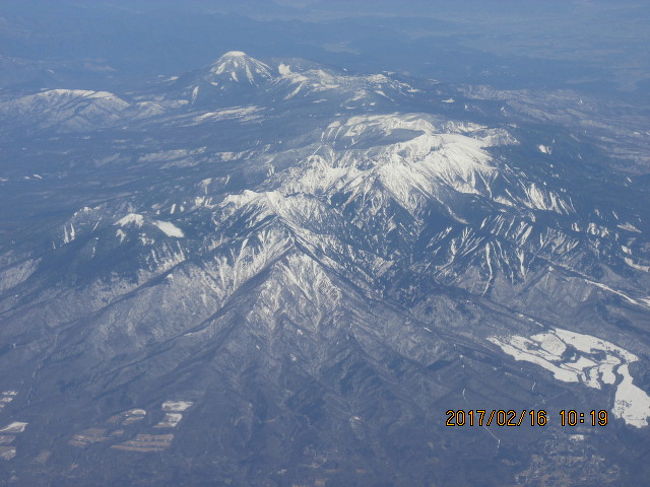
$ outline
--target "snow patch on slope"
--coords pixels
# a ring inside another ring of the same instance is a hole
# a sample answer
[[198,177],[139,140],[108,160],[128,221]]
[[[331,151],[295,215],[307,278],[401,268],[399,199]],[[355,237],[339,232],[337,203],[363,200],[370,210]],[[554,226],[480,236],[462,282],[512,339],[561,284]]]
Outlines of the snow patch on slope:
[[243,107],[233,107],[211,112],[207,112],[200,115],[195,118],[195,121],[199,123],[207,121],[239,120],[244,122],[257,120],[261,118],[262,109],[257,106],[245,106]]
[[115,222],[115,225],[122,227],[130,225],[134,225],[139,228],[143,226],[144,222],[144,218],[141,214],[131,213],[122,218]]
[[153,220],[152,223],[154,225],[158,228],[169,237],[178,238],[182,238],[185,236],[182,230],[173,224],[169,222],[157,220]]

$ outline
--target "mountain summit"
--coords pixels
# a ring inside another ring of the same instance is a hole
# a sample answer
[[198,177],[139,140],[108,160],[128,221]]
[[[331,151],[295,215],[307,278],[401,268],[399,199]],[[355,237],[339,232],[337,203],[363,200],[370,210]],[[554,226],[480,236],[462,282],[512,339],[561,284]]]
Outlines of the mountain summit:
[[272,77],[271,70],[268,65],[252,57],[241,51],[230,51],[221,56],[218,60],[211,65],[209,71],[210,80],[213,84],[226,82],[245,83],[253,85],[258,85]]

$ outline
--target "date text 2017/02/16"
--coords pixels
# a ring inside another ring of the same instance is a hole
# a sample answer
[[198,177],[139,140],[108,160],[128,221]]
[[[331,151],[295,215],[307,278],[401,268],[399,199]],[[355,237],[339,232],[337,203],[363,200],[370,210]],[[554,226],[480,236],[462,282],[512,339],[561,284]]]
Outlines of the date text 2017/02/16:
[[[446,410],[446,425],[451,427],[460,426],[522,426],[526,425],[535,426],[547,426],[550,414],[545,410],[524,410],[520,411],[512,410],[464,410]],[[586,413],[575,410],[560,410],[559,414],[561,426],[575,426],[579,425],[606,426],[609,419],[608,412],[604,410],[592,410]]]

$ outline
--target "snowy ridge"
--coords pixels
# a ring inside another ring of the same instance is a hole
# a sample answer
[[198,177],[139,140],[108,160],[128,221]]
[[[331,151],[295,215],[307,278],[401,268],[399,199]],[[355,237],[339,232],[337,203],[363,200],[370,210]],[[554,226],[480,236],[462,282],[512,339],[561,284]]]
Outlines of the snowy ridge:
[[135,102],[129,102],[112,93],[103,91],[78,90],[66,89],[52,89],[6,101],[0,101],[0,119],[6,119],[14,123],[45,128],[55,128],[59,131],[73,131],[88,130],[113,126],[126,120],[132,121],[145,119],[162,115],[170,108],[174,107],[174,102],[161,102],[149,100],[143,100]]
[[[573,211],[572,205],[553,192],[541,189],[536,183],[520,181],[519,194],[506,190],[499,193],[493,188],[495,180],[505,171],[487,150],[491,147],[517,142],[503,129],[492,129],[472,124],[450,123],[441,124],[434,118],[418,114],[360,116],[331,123],[321,136],[321,143],[310,157],[297,167],[291,169],[287,175],[278,175],[277,179],[285,181],[280,189],[283,193],[300,192],[311,194],[342,192],[348,194],[350,200],[366,195],[378,184],[391,194],[402,206],[412,213],[428,201],[448,198],[448,190],[463,194],[480,195],[502,204],[565,214]],[[361,149],[355,148],[359,141],[377,141],[368,148]]]
[[419,91],[408,84],[391,78],[383,74],[367,75],[351,75],[335,73],[321,68],[303,69],[296,71],[289,64],[280,64],[278,68],[279,76],[274,79],[274,83],[280,88],[284,89],[286,93],[282,99],[286,101],[301,96],[335,94],[339,96],[343,95],[343,106],[349,109],[364,106],[369,107],[374,106],[381,100],[393,100],[403,96],[408,97]]
[[246,106],[244,107],[232,107],[210,112],[206,112],[195,117],[195,121],[198,123],[209,121],[239,120],[243,122],[250,122],[258,120],[262,117],[263,109],[257,106]]
[[[370,282],[401,258],[400,250],[387,243],[397,237],[406,244],[426,225],[421,216],[433,206],[452,221],[453,225],[433,235],[427,245],[433,253],[427,267],[440,282],[463,287],[482,295],[488,294],[497,280],[522,283],[543,265],[544,260],[556,263],[563,272],[568,272],[592,251],[590,242],[557,228],[535,225],[538,210],[566,216],[575,212],[571,201],[520,174],[512,184],[513,172],[503,160],[495,159],[490,152],[491,147],[517,142],[507,131],[469,123],[444,121],[422,114],[387,114],[357,116],[332,122],[321,132],[319,143],[286,153],[280,153],[265,161],[270,168],[268,178],[260,189],[228,195],[217,207],[222,219],[238,213],[252,226],[276,217],[308,246],[336,261],[341,254],[352,253]],[[459,198],[478,197],[500,210],[476,222],[470,222],[459,207]],[[378,265],[360,249],[346,248],[340,237],[360,239],[387,261]],[[340,213],[352,210],[353,220],[342,223]],[[401,207],[414,219],[408,223],[398,216]],[[351,236],[363,228],[363,237]],[[586,289],[592,288],[590,282],[582,281]],[[297,161],[287,166],[286,160]]]
[[[299,172],[288,178],[287,191],[315,192],[337,190],[348,194],[351,200],[368,193],[377,181],[404,207],[414,213],[425,199],[440,197],[439,186],[445,186],[461,193],[483,194],[496,172],[490,156],[484,149],[486,145],[485,139],[438,131],[430,121],[415,115],[408,116],[393,115],[383,116],[355,117],[344,122],[330,125],[321,139],[332,148],[342,144],[346,149],[341,152],[320,149]],[[355,141],[365,137],[377,137],[379,144],[367,149],[355,149]],[[380,140],[390,140],[393,133],[400,133],[400,129],[410,131],[409,139],[386,145]],[[319,156],[322,152],[326,157]]]

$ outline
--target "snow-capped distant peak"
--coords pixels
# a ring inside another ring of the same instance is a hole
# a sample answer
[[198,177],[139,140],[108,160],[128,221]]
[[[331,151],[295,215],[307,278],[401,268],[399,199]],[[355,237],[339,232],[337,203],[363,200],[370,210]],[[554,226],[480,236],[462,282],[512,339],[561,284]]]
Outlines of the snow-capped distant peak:
[[242,82],[246,82],[250,84],[256,85],[263,81],[272,77],[271,70],[269,66],[262,62],[249,56],[245,52],[239,51],[229,51],[220,57],[210,68],[210,75],[212,84],[217,84],[221,81]]
[[247,55],[245,52],[241,51],[228,51],[230,52],[226,52],[222,57],[222,58],[235,57],[247,57]]

